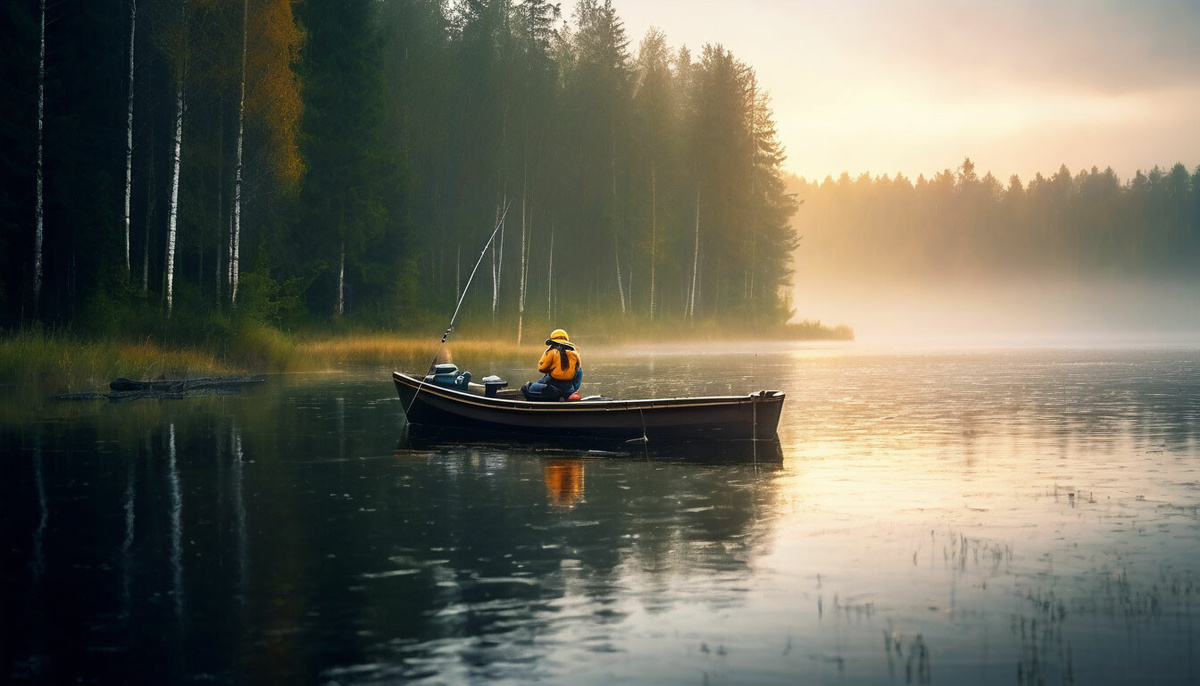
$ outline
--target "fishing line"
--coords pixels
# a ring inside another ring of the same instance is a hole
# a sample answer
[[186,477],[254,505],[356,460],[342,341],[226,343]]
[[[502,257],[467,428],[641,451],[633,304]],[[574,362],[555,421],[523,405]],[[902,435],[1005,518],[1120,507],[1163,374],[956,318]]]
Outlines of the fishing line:
[[[461,294],[449,324],[442,337],[437,351],[430,365],[431,370],[435,368],[439,356],[453,327],[477,270],[499,231],[504,224],[510,203],[506,201],[498,221],[488,240],[482,250]],[[425,375],[422,375],[416,391],[405,412],[406,419],[417,397],[425,385]]]

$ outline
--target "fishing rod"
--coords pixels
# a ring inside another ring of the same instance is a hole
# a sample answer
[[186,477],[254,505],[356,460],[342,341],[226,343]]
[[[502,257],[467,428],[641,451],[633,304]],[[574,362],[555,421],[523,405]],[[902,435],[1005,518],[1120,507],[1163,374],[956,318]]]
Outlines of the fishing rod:
[[444,344],[452,330],[462,304],[464,300],[477,270],[498,232],[504,224],[505,219],[509,206],[507,200],[497,224],[479,256],[460,297],[457,304],[448,327],[445,331],[441,339],[441,343]]
[[[461,294],[449,324],[442,336],[439,347],[429,368],[434,368],[442,348],[445,344],[457,318],[460,309],[479,266],[499,231],[503,227],[510,204],[507,200],[496,225],[484,246],[470,274]],[[425,378],[423,374],[416,391],[405,412],[406,417],[425,383]]]

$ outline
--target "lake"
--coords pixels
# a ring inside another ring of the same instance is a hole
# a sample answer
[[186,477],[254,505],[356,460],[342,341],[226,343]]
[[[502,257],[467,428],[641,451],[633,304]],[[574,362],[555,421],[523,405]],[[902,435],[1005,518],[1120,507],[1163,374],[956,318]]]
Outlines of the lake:
[[[275,377],[241,394],[162,400],[19,403],[10,393],[0,401],[0,501],[5,561],[1,674],[18,683],[111,682],[529,683],[844,684],[1054,684],[1196,683],[1200,675],[1200,351],[1194,348],[898,349],[789,343],[709,347],[683,352],[662,348],[584,349],[585,392],[622,397],[741,393],[768,387],[787,391],[777,446],[760,453],[728,448],[616,451],[423,439],[408,433],[388,368]],[[478,377],[494,372],[517,383],[534,377],[510,361],[458,360]]]

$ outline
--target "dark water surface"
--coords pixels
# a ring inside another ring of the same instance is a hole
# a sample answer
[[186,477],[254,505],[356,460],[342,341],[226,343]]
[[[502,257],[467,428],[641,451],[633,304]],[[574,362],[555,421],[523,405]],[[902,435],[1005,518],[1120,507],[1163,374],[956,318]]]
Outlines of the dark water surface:
[[[587,390],[620,397],[709,394],[777,388],[787,391],[778,449],[783,462],[704,450],[705,464],[688,463],[691,447],[648,455],[408,439],[388,369],[277,378],[242,395],[128,402],[51,403],[22,409],[12,397],[0,401],[0,484],[5,582],[0,618],[0,679],[24,682],[471,682],[764,684],[785,683],[1176,684],[1200,681],[1200,351],[1190,349],[902,351],[797,346],[756,356],[729,348],[682,355],[650,350],[586,350]],[[525,378],[502,365],[460,360],[476,372]]]

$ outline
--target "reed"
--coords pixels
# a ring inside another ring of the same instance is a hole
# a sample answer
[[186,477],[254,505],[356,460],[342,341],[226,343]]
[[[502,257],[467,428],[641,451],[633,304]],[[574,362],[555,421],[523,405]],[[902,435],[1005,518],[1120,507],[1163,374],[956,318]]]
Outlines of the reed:
[[[221,330],[208,327],[206,335],[194,337],[195,343],[171,344],[151,338],[130,339],[107,336],[91,340],[35,328],[0,335],[0,386],[16,387],[23,392],[68,393],[104,390],[113,378],[150,379],[261,372],[325,371],[357,366],[388,366],[411,369],[421,368],[442,352],[436,337],[372,332],[343,332],[320,338],[300,338],[263,324],[246,322]],[[628,320],[616,319],[569,328],[573,338],[585,346],[639,342],[664,342],[769,339],[853,340],[853,331],[846,326],[830,327],[811,321],[766,328],[735,330],[707,323],[658,322],[634,325]],[[453,338],[448,348],[461,358],[503,360],[535,360],[542,345],[544,330],[527,336],[521,346],[515,342],[515,331],[471,330]]]
[[105,388],[112,379],[122,377],[141,379],[170,378],[227,372],[229,368],[214,352],[192,347],[167,347],[147,340],[137,341],[110,340],[80,341],[68,335],[31,329],[0,337],[0,385],[13,386],[24,392],[51,393],[96,391]]
[[[309,369],[332,369],[350,365],[389,365],[406,366],[427,364],[440,349],[437,340],[378,334],[308,341],[298,344],[297,349],[303,367]],[[455,340],[450,344],[455,354],[467,357],[515,358],[536,356],[541,341],[519,346],[513,341],[487,340]]]

